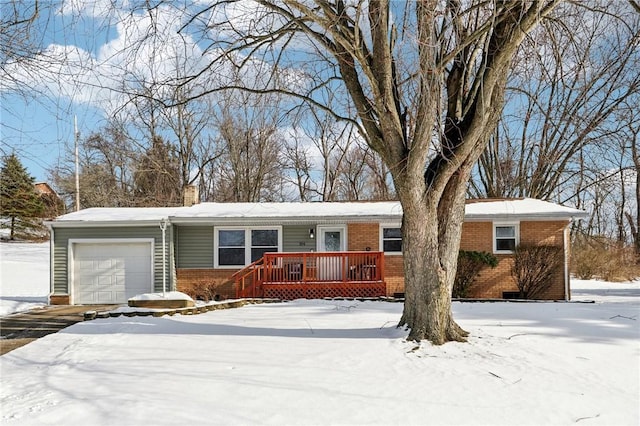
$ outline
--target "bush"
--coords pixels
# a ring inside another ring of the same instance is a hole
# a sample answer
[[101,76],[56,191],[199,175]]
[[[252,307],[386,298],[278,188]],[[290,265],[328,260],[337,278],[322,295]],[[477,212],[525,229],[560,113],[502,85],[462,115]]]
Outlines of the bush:
[[547,245],[530,245],[524,244],[516,247],[514,254],[514,261],[511,272],[515,280],[519,290],[519,297],[525,299],[536,299],[542,297],[545,292],[551,287],[554,274],[561,268],[564,262],[563,247]]
[[458,262],[455,280],[453,286],[452,297],[457,298],[464,298],[468,296],[468,290],[484,267],[488,266],[495,268],[498,264],[498,260],[492,253],[473,251],[469,251],[459,250]]
[[215,282],[208,281],[202,280],[203,281],[198,281],[192,285],[189,289],[185,291],[193,300],[201,300],[207,302],[214,300],[218,300],[217,290],[217,286]]
[[633,247],[622,247],[616,242],[609,239],[587,236],[581,236],[575,240],[573,244],[572,263],[572,272],[578,279],[586,279],[599,278],[608,281],[623,281],[632,280],[640,276],[640,266]]

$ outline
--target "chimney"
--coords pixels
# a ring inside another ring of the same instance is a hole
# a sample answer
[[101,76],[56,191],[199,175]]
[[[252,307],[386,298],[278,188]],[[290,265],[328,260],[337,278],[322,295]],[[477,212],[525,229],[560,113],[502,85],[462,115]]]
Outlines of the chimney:
[[188,207],[199,203],[199,195],[197,186],[193,185],[188,185],[184,187],[183,196],[183,206]]

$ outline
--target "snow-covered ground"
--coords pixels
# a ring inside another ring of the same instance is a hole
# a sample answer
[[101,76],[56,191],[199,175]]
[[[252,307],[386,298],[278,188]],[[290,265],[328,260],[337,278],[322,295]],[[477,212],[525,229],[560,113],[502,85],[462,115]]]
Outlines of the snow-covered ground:
[[[576,280],[572,282],[574,300],[595,300],[595,303],[454,303],[455,318],[472,334],[468,344],[451,343],[439,347],[405,341],[406,331],[395,328],[403,305],[381,302],[325,301],[298,301],[281,304],[257,305],[190,316],[122,317],[83,322],[29,344],[0,357],[0,409],[3,425],[63,424],[67,425],[212,424],[569,424],[640,425],[640,283],[611,283]],[[8,259],[3,248],[2,268]],[[48,276],[41,291],[47,291]]]
[[48,301],[50,275],[49,252],[49,243],[7,242],[0,242],[0,316],[16,312],[25,311],[46,305]]

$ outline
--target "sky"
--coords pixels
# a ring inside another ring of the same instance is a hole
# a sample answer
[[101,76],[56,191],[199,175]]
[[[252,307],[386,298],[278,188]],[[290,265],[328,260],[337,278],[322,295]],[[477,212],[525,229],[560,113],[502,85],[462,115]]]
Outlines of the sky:
[[[74,142],[74,117],[77,121],[80,137],[86,136],[104,122],[105,112],[96,102],[88,99],[88,88],[73,84],[72,80],[80,74],[71,64],[66,71],[59,64],[29,75],[17,67],[7,67],[9,72],[23,81],[31,90],[17,92],[10,87],[0,87],[2,106],[0,110],[0,148],[3,155],[15,152],[36,181],[47,181],[49,177],[48,170],[67,158],[72,158]],[[98,10],[79,10],[74,7],[75,1],[62,1],[67,8],[66,14],[57,2],[44,2],[34,28],[45,52],[51,52],[54,48],[66,46],[71,49],[75,46],[90,55],[96,55],[102,46],[119,35],[113,26],[103,26],[105,20],[95,16]],[[23,6],[32,4],[26,1]]]
[[[37,181],[47,180],[49,168],[73,158],[74,134],[74,122],[77,118],[79,138],[85,138],[107,123],[107,119],[119,113],[127,113],[127,98],[117,90],[124,84],[133,86],[140,81],[161,80],[174,75],[177,60],[187,69],[200,65],[208,56],[203,55],[198,42],[189,34],[177,34],[185,18],[180,5],[188,3],[187,11],[202,8],[199,0],[183,2],[167,2],[152,10],[157,39],[146,38],[146,33],[152,21],[146,12],[131,7],[136,2],[101,0],[62,0],[44,2],[34,26],[35,39],[41,42],[42,52],[32,57],[29,67],[10,62],[4,68],[11,77],[23,82],[19,89],[5,77],[0,85],[2,99],[1,120],[1,153],[6,155],[14,151]],[[126,48],[140,39],[146,40],[136,51]]]
[[[574,302],[494,303],[453,303],[454,318],[470,333],[469,343],[450,343],[440,346],[406,340],[407,331],[396,326],[402,312],[402,303],[325,300],[303,300],[212,311],[198,315],[122,316],[82,322],[0,356],[0,422],[4,425],[70,425],[271,424],[276,425],[323,424],[554,425],[637,425],[640,421],[640,323],[640,282],[613,283],[594,280],[572,280]],[[0,243],[0,307],[8,307],[4,312],[32,308],[45,302],[49,282],[48,244]],[[121,307],[115,313],[131,312],[133,308]],[[24,271],[33,271],[27,281]]]
[[[153,91],[153,96],[167,99],[167,88],[152,82],[164,81],[202,69],[217,54],[215,50],[205,51],[207,35],[180,29],[192,12],[202,9],[206,3],[199,0],[161,2],[149,12],[134,1],[88,0],[61,0],[44,3],[34,27],[35,39],[41,42],[41,52],[30,58],[27,66],[9,61],[3,70],[22,84],[18,87],[7,78],[1,79],[0,92],[2,103],[0,123],[1,138],[0,153],[4,155],[15,152],[36,181],[48,180],[50,168],[73,161],[75,119],[80,140],[98,131],[113,117],[123,118],[135,109],[127,94],[132,86],[137,90],[143,85]],[[191,92],[208,89],[233,77],[258,84],[270,75],[267,63],[252,58],[252,65],[237,75],[232,73],[229,63],[219,65],[205,73],[204,82]],[[236,25],[245,25],[255,14],[256,4],[249,0],[226,6],[225,13],[215,11],[209,19],[230,20]],[[290,68],[279,74],[293,91],[303,80],[300,74]],[[216,39],[224,37],[228,28],[222,25],[216,27]],[[215,101],[207,105],[209,114],[216,114],[216,97],[208,97]],[[281,123],[281,133],[299,131]],[[137,120],[145,121],[149,117],[137,115]],[[303,138],[304,142],[310,144],[309,138]],[[153,37],[148,37],[148,32],[153,32]]]

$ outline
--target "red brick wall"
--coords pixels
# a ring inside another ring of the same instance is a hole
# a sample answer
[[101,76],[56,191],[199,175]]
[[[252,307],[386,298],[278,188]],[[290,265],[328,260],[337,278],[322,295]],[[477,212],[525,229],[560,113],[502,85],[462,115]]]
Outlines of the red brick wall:
[[[500,261],[496,268],[485,268],[470,289],[469,293],[470,297],[479,298],[502,298],[504,291],[514,292],[519,290],[511,274],[512,256],[508,255],[496,255]],[[564,235],[563,231],[568,222],[564,221],[541,222],[535,221],[522,221],[519,228],[521,243],[534,244],[556,245],[562,248]],[[463,224],[463,232],[460,249],[493,252],[493,224],[489,222],[468,222]],[[551,288],[544,294],[544,298],[556,300],[564,299],[564,268],[560,267],[555,274]]]
[[[521,229],[520,234],[522,243],[527,243],[543,245],[553,245],[563,247],[564,233],[564,228],[568,225],[568,221],[551,221],[549,222],[521,222]],[[553,283],[550,289],[542,296],[547,299],[561,300],[565,298],[565,289],[564,260],[561,267],[554,273]]]
[[[368,247],[372,251],[380,251],[380,227],[379,223],[357,223],[353,224],[348,224],[348,251],[365,251]],[[387,291],[387,295],[392,297],[394,293],[400,293],[404,291],[403,259],[401,255],[384,255],[384,262],[385,280]]]
[[387,287],[387,295],[392,296],[396,293],[404,293],[404,276],[403,257],[400,255],[384,255],[385,269],[385,277],[384,277]]
[[49,300],[49,304],[54,305],[69,305],[70,303],[70,296],[68,295],[50,295]]
[[379,241],[379,223],[354,223],[348,224],[347,231],[348,238],[347,243],[347,251],[364,251],[368,248],[372,251],[378,251]]
[[485,251],[491,253],[493,252],[493,226],[492,222],[464,222],[463,224],[460,248],[461,250],[474,251]]

